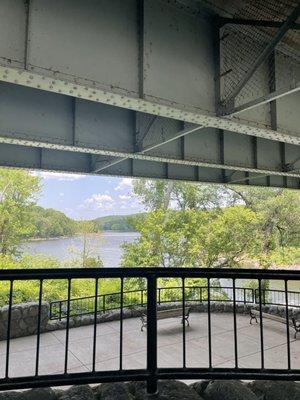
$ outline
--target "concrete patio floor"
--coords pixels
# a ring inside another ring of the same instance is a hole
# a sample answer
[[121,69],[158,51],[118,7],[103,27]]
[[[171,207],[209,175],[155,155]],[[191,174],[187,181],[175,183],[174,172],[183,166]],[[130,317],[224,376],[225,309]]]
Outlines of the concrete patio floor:
[[[234,345],[233,316],[229,314],[212,314],[212,362],[214,367],[234,367]],[[158,321],[158,367],[182,367],[182,326],[178,318]],[[208,332],[207,313],[193,313],[190,317],[190,327],[186,327],[186,359],[187,367],[208,367]],[[119,366],[119,347],[120,343],[119,326],[119,321],[97,324],[96,371],[111,370],[117,370]],[[237,315],[239,368],[259,368],[261,359],[260,350],[260,329],[259,324],[249,325],[249,317],[245,315]],[[92,367],[93,325],[70,329],[68,360],[68,372],[81,372],[90,371]],[[134,318],[124,320],[123,353],[123,369],[146,368],[146,331],[141,332],[139,319]],[[65,345],[66,332],[62,330],[41,334],[40,350],[39,374],[47,374],[62,373],[64,369]],[[265,368],[287,368],[287,341],[285,325],[268,320],[264,320],[264,328]],[[36,335],[12,340],[10,346],[9,377],[15,377],[35,375],[36,343]],[[300,368],[300,335],[296,341],[293,336],[294,332],[291,328],[290,332],[291,368]],[[0,346],[0,377],[4,377],[6,354],[6,341],[1,341]]]

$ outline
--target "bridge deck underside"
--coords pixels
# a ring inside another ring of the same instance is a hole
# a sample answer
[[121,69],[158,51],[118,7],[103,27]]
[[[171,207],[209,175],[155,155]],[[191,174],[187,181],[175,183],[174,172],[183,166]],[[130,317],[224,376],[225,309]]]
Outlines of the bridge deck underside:
[[[233,107],[240,107],[250,102],[254,107],[235,114],[224,116],[220,112],[220,101],[228,108],[228,87],[233,91],[264,47],[274,40],[276,28],[251,31],[252,27],[233,29],[231,25],[218,28],[215,23],[215,9],[205,8],[207,2],[150,0],[145,2],[140,0],[89,1],[0,0],[0,165],[4,166],[84,173],[185,180],[199,182],[227,183],[296,188],[300,188],[300,150],[299,110],[300,100],[298,86],[300,74],[297,30],[291,30],[270,58],[264,61],[235,100]],[[283,14],[278,15],[282,20],[291,10],[287,6]]]

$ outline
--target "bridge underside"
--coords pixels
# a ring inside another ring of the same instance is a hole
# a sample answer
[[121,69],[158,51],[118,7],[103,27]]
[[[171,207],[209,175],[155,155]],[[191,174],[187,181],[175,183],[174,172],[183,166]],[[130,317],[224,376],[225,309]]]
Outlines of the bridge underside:
[[82,173],[174,179],[205,182],[245,184],[265,186],[300,188],[300,63],[299,6],[294,2],[258,1],[141,0],[85,0],[0,0],[0,165],[5,166]]

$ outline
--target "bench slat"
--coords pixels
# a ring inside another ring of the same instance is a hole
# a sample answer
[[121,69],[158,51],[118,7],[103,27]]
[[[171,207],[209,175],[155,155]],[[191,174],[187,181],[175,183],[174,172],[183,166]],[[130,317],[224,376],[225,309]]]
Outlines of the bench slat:
[[[170,318],[181,318],[182,322],[183,323],[187,323],[189,327],[189,320],[188,322],[189,317],[190,307],[186,307],[185,310],[182,309],[184,308],[169,309],[157,311],[157,320],[165,319]],[[141,318],[142,324],[141,331],[143,331],[143,328],[147,326],[147,316],[146,314],[142,314]],[[183,316],[183,311],[184,311],[184,315]]]

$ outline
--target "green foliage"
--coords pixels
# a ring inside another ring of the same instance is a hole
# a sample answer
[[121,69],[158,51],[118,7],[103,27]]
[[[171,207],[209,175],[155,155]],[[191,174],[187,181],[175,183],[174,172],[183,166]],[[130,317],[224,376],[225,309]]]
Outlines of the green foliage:
[[176,267],[180,266],[195,267],[199,266],[210,267],[239,267],[250,260],[257,261],[262,268],[268,268],[272,265],[292,265],[298,259],[297,250],[284,251],[284,247],[300,248],[300,201],[299,194],[288,190],[241,187],[230,187],[211,185],[193,185],[180,182],[153,181],[137,180],[134,185],[134,192],[151,212],[131,220],[134,226],[141,236],[133,243],[123,245],[124,252],[122,262],[122,266],[153,266]]
[[260,218],[254,211],[248,209],[243,206],[234,206],[223,209],[221,213],[206,226],[206,232],[203,244],[203,248],[202,259],[203,265],[210,267],[214,266],[239,267],[245,258],[250,256],[254,256],[258,254],[261,248],[261,238],[259,230]]
[[65,236],[72,236],[78,231],[78,227],[75,221],[69,218],[63,213],[59,211],[52,209],[45,209],[38,206],[34,206],[31,211],[31,222],[35,227],[35,231],[33,237],[40,238],[51,238]]
[[254,254],[260,249],[256,231],[259,220],[255,213],[242,206],[234,206],[215,212],[210,211],[188,210],[181,211],[171,210],[160,210],[149,213],[146,219],[136,224],[141,236],[133,243],[127,243],[123,245],[124,251],[122,265],[126,267],[135,266],[194,267],[205,266],[209,267],[222,266],[238,266],[247,254]]
[[134,217],[134,215],[130,216],[124,215],[115,215],[111,216],[107,216],[98,218],[94,220],[93,219],[94,226],[94,230],[95,232],[104,231],[113,231],[126,232],[130,232],[134,231],[134,228],[132,222],[132,217]]
[[223,200],[226,196],[228,191],[226,187],[219,185],[201,185],[201,186],[190,183],[172,181],[152,180],[154,181],[142,180],[134,180],[134,194],[139,197],[141,201],[148,210],[168,209],[172,203],[176,203],[176,208],[183,210],[190,209],[209,209],[219,207],[223,204]]
[[35,228],[31,218],[32,207],[41,188],[40,183],[40,179],[31,175],[26,171],[20,170],[0,169],[0,254],[16,254],[19,244],[23,238],[34,234]]

